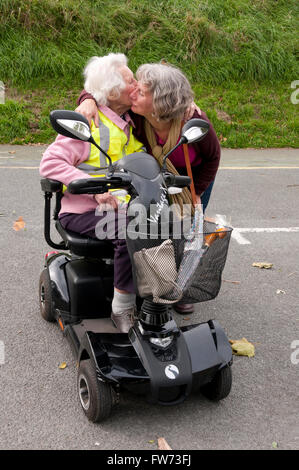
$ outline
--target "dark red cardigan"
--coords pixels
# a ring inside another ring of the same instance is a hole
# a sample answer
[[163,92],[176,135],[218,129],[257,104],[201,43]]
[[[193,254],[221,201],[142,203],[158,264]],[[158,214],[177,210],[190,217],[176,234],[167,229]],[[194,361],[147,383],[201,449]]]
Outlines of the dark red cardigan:
[[[205,191],[212,181],[214,181],[218,168],[220,160],[221,150],[217,136],[213,127],[206,114],[202,111],[200,115],[195,111],[192,117],[195,118],[201,118],[209,122],[210,126],[209,132],[203,140],[198,143],[191,144],[195,149],[197,155],[201,158],[201,162],[198,164],[192,164],[192,171],[195,189],[196,193],[200,195]],[[145,118],[130,111],[129,112],[135,124],[134,134],[145,146],[149,154],[151,154],[151,148],[146,137],[143,123]],[[77,101],[78,105],[87,98],[94,99],[92,95],[83,90],[80,95]],[[176,168],[180,174],[187,174],[186,166],[181,168]]]

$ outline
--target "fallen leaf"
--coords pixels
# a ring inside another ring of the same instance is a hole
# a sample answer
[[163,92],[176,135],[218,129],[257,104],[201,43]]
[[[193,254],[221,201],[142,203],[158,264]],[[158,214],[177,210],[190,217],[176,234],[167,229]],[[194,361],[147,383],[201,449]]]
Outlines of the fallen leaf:
[[161,450],[172,450],[168,443],[167,442],[164,438],[158,438],[158,449]]
[[152,444],[156,441],[153,440],[149,440],[148,443]]
[[15,154],[17,152],[14,151],[10,151],[7,153],[11,154]]
[[285,294],[287,293],[283,290],[277,289],[276,292],[276,294]]
[[18,221],[15,221],[13,225],[13,229],[16,231],[18,231],[25,228],[25,223],[22,217],[21,216],[16,220]]
[[182,319],[186,321],[190,320],[190,317],[185,317]]
[[249,342],[244,336],[241,340],[229,340],[230,343],[232,348],[233,354],[240,356],[244,356],[253,357],[255,354],[255,349],[253,344]]
[[59,369],[65,369],[67,367],[67,363],[66,362],[62,362],[59,366]]
[[277,448],[278,447],[278,443],[274,441],[272,443],[272,448]]
[[254,267],[258,267],[262,269],[262,268],[266,269],[270,269],[274,266],[273,265],[272,263],[260,262],[255,262],[251,265]]

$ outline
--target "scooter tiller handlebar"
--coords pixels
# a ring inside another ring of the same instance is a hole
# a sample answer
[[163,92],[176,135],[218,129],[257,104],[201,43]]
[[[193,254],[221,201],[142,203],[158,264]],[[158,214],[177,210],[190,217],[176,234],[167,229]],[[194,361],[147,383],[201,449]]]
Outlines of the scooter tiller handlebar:
[[109,189],[124,188],[128,187],[131,183],[131,179],[129,175],[123,173],[119,176],[115,174],[110,178],[98,177],[100,178],[85,178],[72,181],[67,187],[68,191],[72,194],[99,194],[107,192]]
[[191,178],[188,176],[175,175],[170,173],[164,173],[163,176],[164,176],[164,180],[167,186],[173,186],[181,188],[185,187],[190,185],[191,181]]

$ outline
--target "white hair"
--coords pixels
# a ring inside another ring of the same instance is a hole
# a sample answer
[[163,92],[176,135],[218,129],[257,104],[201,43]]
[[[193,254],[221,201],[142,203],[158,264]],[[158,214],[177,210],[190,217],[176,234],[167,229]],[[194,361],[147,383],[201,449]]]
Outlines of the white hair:
[[120,95],[121,90],[125,88],[126,85],[119,69],[127,65],[127,57],[121,53],[109,53],[108,55],[100,57],[96,56],[92,57],[88,62],[83,73],[85,78],[84,89],[93,96],[99,105],[106,105],[108,101],[108,97],[112,96],[117,99]]

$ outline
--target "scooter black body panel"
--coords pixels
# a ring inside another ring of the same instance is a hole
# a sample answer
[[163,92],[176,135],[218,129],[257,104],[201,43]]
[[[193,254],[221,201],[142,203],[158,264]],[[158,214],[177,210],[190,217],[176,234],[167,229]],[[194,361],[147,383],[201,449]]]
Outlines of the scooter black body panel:
[[209,322],[187,326],[182,328],[181,331],[183,332],[184,338],[188,346],[191,362],[193,378],[193,389],[197,389],[206,383],[212,380],[217,371],[223,367],[232,364],[232,351],[231,346],[225,333],[218,322],[214,320],[210,320]]
[[145,379],[149,378],[136,353],[127,335],[120,333],[112,333],[89,331],[88,326],[89,319],[77,324],[68,326],[65,331],[66,335],[70,341],[74,353],[78,362],[88,358],[92,358],[98,373],[98,378],[116,384],[122,385],[133,380]]
[[76,358],[78,362],[88,358],[92,358],[97,374],[98,380],[106,381],[115,386],[121,386],[133,392],[146,395],[149,402],[164,405],[174,405],[182,402],[188,397],[192,390],[196,390],[213,379],[218,370],[227,365],[231,365],[232,359],[231,347],[225,334],[218,322],[214,321],[184,327],[177,332],[171,345],[164,350],[153,347],[146,336],[141,334],[137,321],[128,334],[97,332],[88,330],[88,320],[75,325],[67,325],[65,333],[69,340]]
[[49,256],[46,260],[45,266],[48,270],[51,282],[52,294],[52,301],[54,305],[54,309],[62,312],[69,313],[70,311],[70,298],[66,279],[65,274],[65,265],[71,260],[71,256],[65,253],[57,253],[57,254]]
[[113,265],[106,265],[102,260],[92,260],[73,257],[64,253],[58,253],[47,258],[45,266],[48,270],[51,282],[52,291],[52,301],[56,316],[61,318],[64,324],[77,323],[86,318],[105,318],[110,316],[111,312],[111,299],[113,295]]

